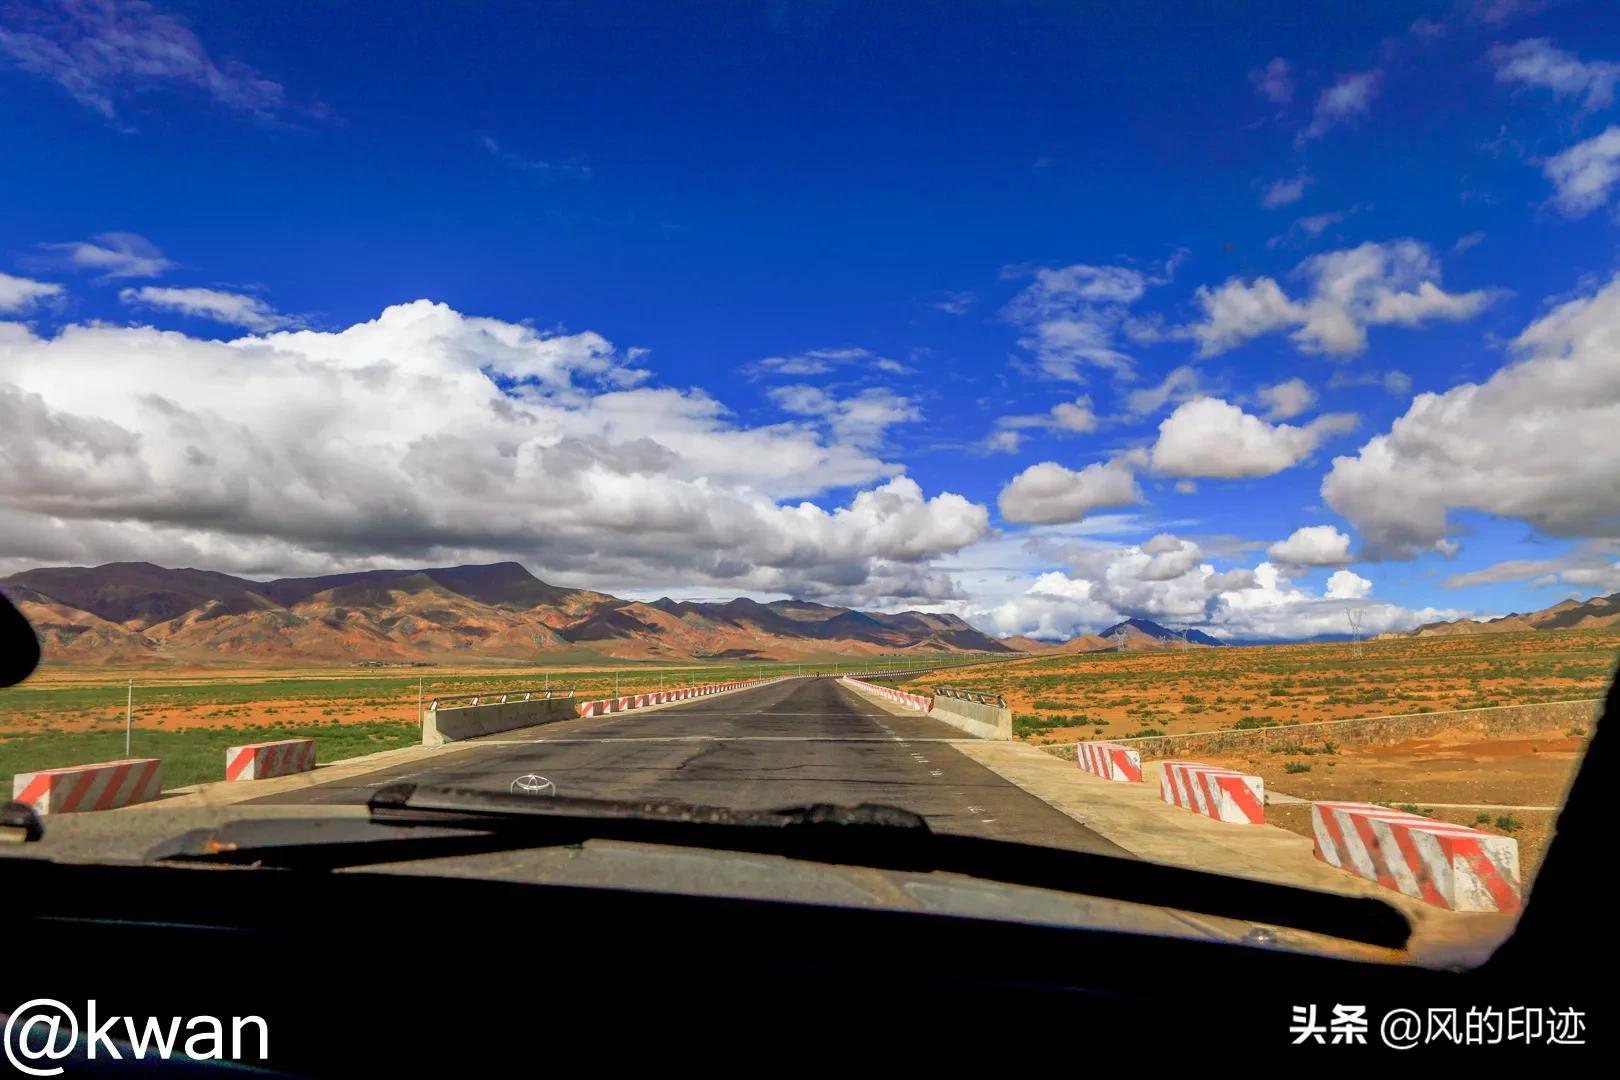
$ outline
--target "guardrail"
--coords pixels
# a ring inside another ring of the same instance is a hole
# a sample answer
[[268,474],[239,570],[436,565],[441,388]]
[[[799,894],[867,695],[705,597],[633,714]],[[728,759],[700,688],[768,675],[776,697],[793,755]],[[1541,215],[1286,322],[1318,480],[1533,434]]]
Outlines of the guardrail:
[[935,687],[934,696],[952,698],[992,706],[1001,709],[1007,708],[1006,699],[1000,694],[990,692],[948,687]]
[[549,700],[555,698],[572,698],[576,692],[572,689],[565,690],[517,691],[442,696],[432,699],[425,707],[426,711],[436,712],[443,708],[460,708],[540,700]]

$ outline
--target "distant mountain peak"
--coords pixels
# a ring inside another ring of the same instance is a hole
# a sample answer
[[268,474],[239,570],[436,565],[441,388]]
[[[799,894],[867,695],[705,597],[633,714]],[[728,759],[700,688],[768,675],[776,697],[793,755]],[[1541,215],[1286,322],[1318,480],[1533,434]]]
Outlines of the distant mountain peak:
[[[1178,641],[1183,639],[1182,631],[1168,628],[1151,620],[1139,617],[1130,617],[1099,632],[1099,636],[1105,639],[1110,638],[1122,629],[1128,633],[1132,631],[1158,641]],[[1191,643],[1212,646],[1225,645],[1223,641],[1195,628],[1187,628],[1185,640]]]
[[436,656],[534,661],[550,654],[571,653],[580,660],[603,657],[671,660],[726,656],[762,659],[794,659],[913,650],[947,653],[1014,651],[951,615],[882,614],[799,601],[763,604],[744,596],[725,602],[677,602],[667,596],[647,605],[596,592],[550,585],[515,561],[433,568],[393,568],[260,582],[215,572],[133,563],[35,569],[0,578],[0,588],[34,616],[48,654],[84,661],[163,660],[190,663],[314,660],[412,660]]

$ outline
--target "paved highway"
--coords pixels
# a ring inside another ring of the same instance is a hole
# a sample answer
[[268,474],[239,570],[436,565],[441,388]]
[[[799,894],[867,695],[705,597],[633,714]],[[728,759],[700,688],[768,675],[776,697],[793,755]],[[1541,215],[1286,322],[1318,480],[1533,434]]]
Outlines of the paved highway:
[[923,815],[934,829],[1124,856],[1124,850],[955,750],[949,743],[969,737],[947,724],[919,715],[893,715],[831,679],[803,678],[652,709],[560,722],[479,739],[449,755],[255,800],[263,804],[362,803],[380,786],[403,780],[424,784],[507,790],[515,777],[534,772],[555,782],[559,794],[592,798],[673,800],[758,810],[816,803],[888,803]]

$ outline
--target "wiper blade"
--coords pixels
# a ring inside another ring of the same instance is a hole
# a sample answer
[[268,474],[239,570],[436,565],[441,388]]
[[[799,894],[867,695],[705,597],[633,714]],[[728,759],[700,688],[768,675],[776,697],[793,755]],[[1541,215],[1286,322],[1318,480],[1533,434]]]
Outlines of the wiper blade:
[[[369,802],[370,822],[355,820],[323,842],[299,843],[294,835],[260,845],[217,833],[209,846],[163,852],[166,860],[318,869],[331,869],[607,840],[722,850],[898,872],[947,872],[1000,883],[1081,894],[1250,922],[1272,924],[1395,949],[1405,947],[1411,932],[1405,916],[1384,902],[1114,856],[932,831],[918,814],[883,805],[818,805],[765,812],[662,802],[624,802],[571,798],[547,798],[402,783],[379,789]],[[377,840],[364,842],[365,827],[380,831]]]

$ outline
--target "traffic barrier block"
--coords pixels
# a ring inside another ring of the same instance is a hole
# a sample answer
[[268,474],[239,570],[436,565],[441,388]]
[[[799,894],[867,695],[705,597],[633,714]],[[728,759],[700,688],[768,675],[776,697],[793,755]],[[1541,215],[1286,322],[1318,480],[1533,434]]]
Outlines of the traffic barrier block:
[[1313,802],[1312,819],[1316,856],[1324,862],[1435,906],[1457,911],[1518,912],[1522,899],[1518,845],[1513,838],[1368,803]]
[[110,809],[156,799],[161,792],[161,763],[155,758],[122,760],[15,774],[12,800],[30,805],[38,814],[80,812]]
[[1140,752],[1114,743],[1097,741],[1079,743],[1077,749],[1077,760],[1079,768],[1103,779],[1118,782],[1142,782]]
[[315,740],[311,738],[272,741],[231,747],[226,750],[225,780],[229,781],[262,779],[313,770],[316,764]]
[[1264,806],[1263,785],[1260,777],[1195,762],[1168,761],[1163,763],[1160,780],[1161,798],[1166,802],[1223,822],[1259,824],[1264,823]]

